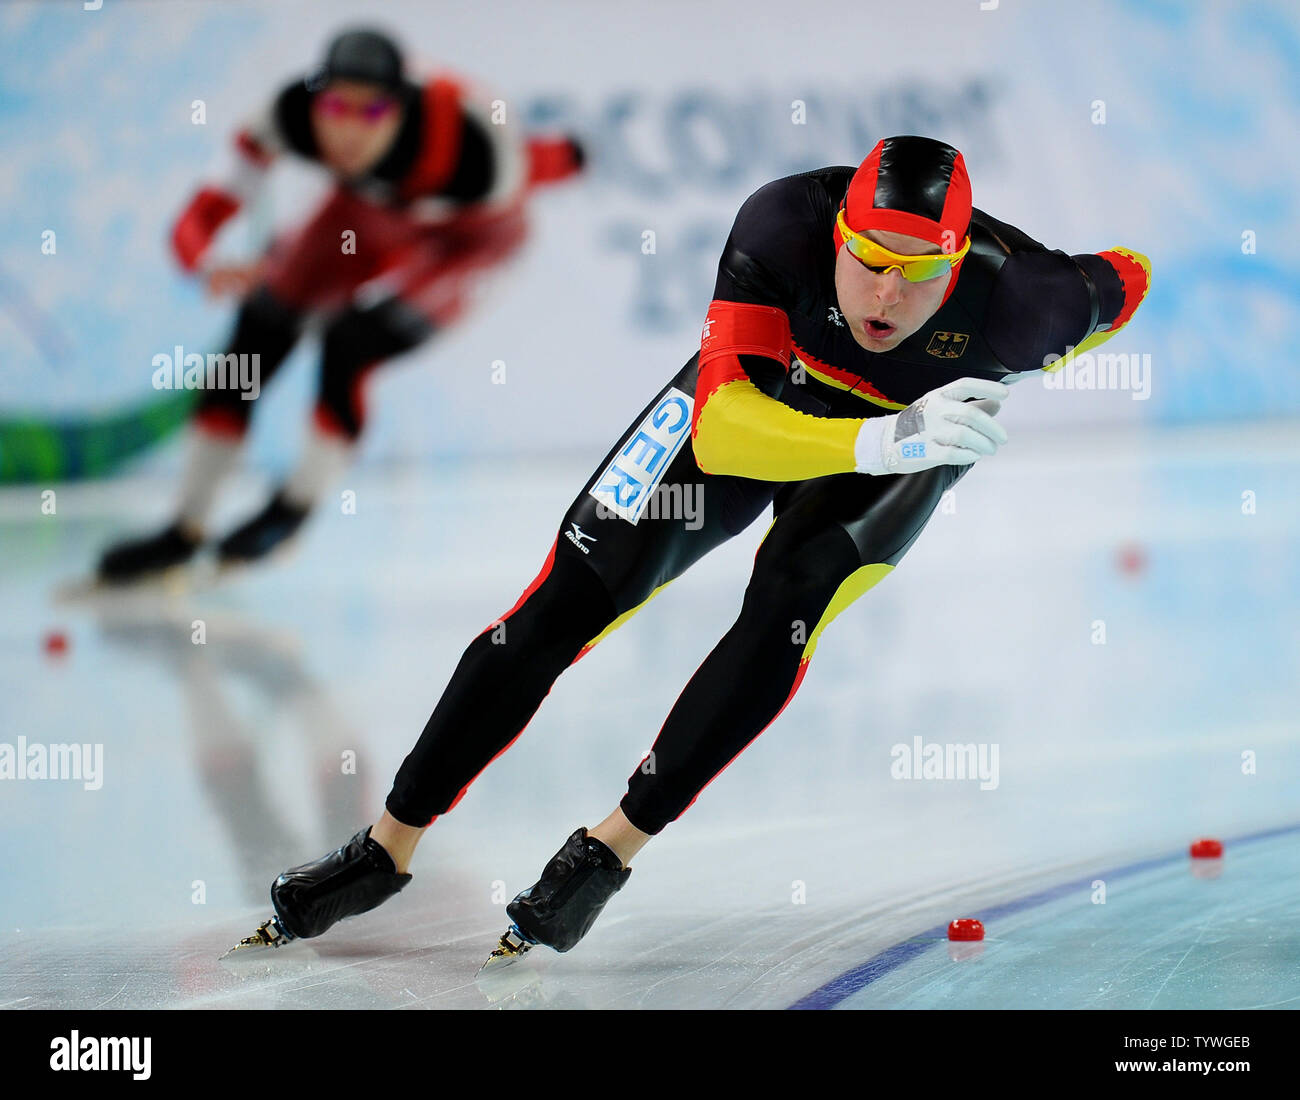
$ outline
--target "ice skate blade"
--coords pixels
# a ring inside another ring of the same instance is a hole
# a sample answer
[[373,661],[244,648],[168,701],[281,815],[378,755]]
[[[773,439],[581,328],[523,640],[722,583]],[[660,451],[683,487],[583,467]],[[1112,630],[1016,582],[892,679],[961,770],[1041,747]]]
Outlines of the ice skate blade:
[[180,596],[195,588],[192,565],[183,564],[141,575],[133,580],[108,580],[93,575],[59,585],[53,592],[53,602],[63,605],[87,604],[112,606],[162,601]]
[[213,565],[215,581],[222,583],[239,580],[258,569],[284,564],[293,561],[299,556],[302,540],[299,535],[293,535],[262,555],[254,558],[232,557],[217,557]]
[[514,924],[502,936],[499,942],[476,976],[474,983],[492,1007],[528,1007],[537,998],[540,975],[533,965],[513,966],[536,945],[524,938]]
[[497,946],[491,953],[480,969],[480,975],[501,970],[516,962],[529,952],[535,944],[523,937],[516,927],[512,925],[501,937]]
[[260,953],[269,948],[278,948],[295,939],[281,926],[276,918],[273,917],[261,923],[253,934],[241,940],[221,956],[218,961],[228,959],[236,953]]

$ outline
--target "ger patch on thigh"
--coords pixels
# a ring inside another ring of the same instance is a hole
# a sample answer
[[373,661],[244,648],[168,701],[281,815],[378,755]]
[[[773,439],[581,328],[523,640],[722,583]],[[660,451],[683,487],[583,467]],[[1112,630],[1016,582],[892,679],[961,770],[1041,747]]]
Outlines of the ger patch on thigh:
[[597,518],[617,518],[636,526],[643,519],[683,519],[688,529],[697,529],[702,524],[700,502],[702,487],[697,483],[662,484],[664,476],[689,437],[694,407],[694,397],[675,387],[669,387],[639,424],[635,426],[587,492],[597,503]]

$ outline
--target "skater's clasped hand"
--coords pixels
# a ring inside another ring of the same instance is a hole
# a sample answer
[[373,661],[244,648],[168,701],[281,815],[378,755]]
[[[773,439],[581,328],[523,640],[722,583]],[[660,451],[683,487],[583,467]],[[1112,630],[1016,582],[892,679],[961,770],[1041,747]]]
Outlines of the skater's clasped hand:
[[871,474],[907,474],[942,465],[967,465],[992,454],[1008,439],[1006,431],[993,419],[1011,388],[1002,383],[966,377],[927,393],[898,414],[868,419],[860,430],[855,444],[856,471]]
[[264,262],[259,260],[251,263],[214,266],[205,273],[204,279],[207,293],[210,298],[220,298],[228,295],[242,297],[250,292],[261,278],[265,268]]

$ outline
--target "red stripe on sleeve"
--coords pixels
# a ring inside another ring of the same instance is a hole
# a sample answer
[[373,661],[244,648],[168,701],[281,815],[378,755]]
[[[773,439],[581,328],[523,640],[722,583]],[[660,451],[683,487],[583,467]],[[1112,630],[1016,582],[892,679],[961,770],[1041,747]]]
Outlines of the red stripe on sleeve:
[[738,357],[743,354],[754,354],[776,359],[788,368],[792,344],[788,314],[776,307],[715,299],[711,302],[701,336],[700,364],[697,379],[692,426],[692,439],[696,436],[700,416],[710,396],[726,383],[748,378]]
[[527,139],[526,144],[529,167],[528,182],[530,186],[559,181],[575,174],[580,170],[583,158],[578,145],[569,137],[551,138],[534,136]]
[[215,234],[226,221],[238,211],[240,204],[237,198],[217,188],[205,187],[198,192],[174,225],[171,238],[174,253],[185,271],[194,271]]
[[1134,260],[1120,252],[1108,250],[1097,254],[1111,265],[1117,273],[1124,291],[1125,299],[1122,309],[1111,325],[1111,331],[1117,330],[1129,321],[1144,297],[1149,287],[1149,282],[1146,270]]
[[788,367],[791,350],[791,331],[788,317],[784,311],[776,307],[741,303],[715,299],[710,305],[701,336],[700,364],[705,364],[718,355],[756,354],[776,359]]
[[424,131],[421,137],[421,151],[414,167],[401,186],[403,197],[407,199],[438,192],[451,178],[460,154],[462,130],[459,84],[449,78],[439,77],[430,81],[423,89]]

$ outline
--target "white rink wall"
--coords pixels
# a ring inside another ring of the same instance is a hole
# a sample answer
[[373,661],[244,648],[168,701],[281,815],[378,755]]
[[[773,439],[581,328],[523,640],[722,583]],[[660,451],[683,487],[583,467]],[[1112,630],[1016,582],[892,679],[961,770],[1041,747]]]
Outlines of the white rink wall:
[[[963,149],[979,207],[1070,253],[1129,245],[1153,259],[1155,286],[1137,321],[1106,349],[1150,358],[1149,393],[1047,391],[1035,379],[1019,387],[1004,416],[1023,430],[1103,423],[1134,428],[1220,419],[1253,420],[1300,414],[1300,396],[1278,364],[1300,322],[1296,193],[1300,193],[1300,14],[1290,4],[1019,4],[948,0],[878,8],[810,0],[804,3],[525,3],[497,0],[492,5],[384,4],[383,18],[421,66],[446,65],[494,89],[527,127],[564,126],[587,141],[593,161],[587,178],[537,195],[525,254],[497,277],[470,319],[372,380],[365,458],[378,462],[547,451],[602,452],[642,404],[694,352],[720,249],[738,204],[761,183],[799,169],[858,161],[881,135],[929,133]],[[230,323],[230,307],[206,302],[172,265],[165,243],[171,221],[200,181],[221,163],[240,118],[310,66],[339,27],[368,20],[367,6],[330,0],[269,5],[109,1],[93,12],[76,3],[8,3],[0,16],[0,336],[0,415],[81,416],[150,397],[151,357],[176,346],[217,351]],[[316,347],[304,344],[262,400],[252,445],[256,465],[279,470],[296,454],[314,383]],[[323,185],[309,169],[281,167],[267,203],[224,233],[220,249],[237,257],[302,216]],[[147,460],[164,469],[180,458],[174,442]],[[41,254],[44,230],[57,231],[57,254]],[[193,100],[205,101],[206,125],[191,123]],[[505,362],[505,384],[492,383],[496,361]],[[654,232],[655,253],[642,252],[644,232]]]

